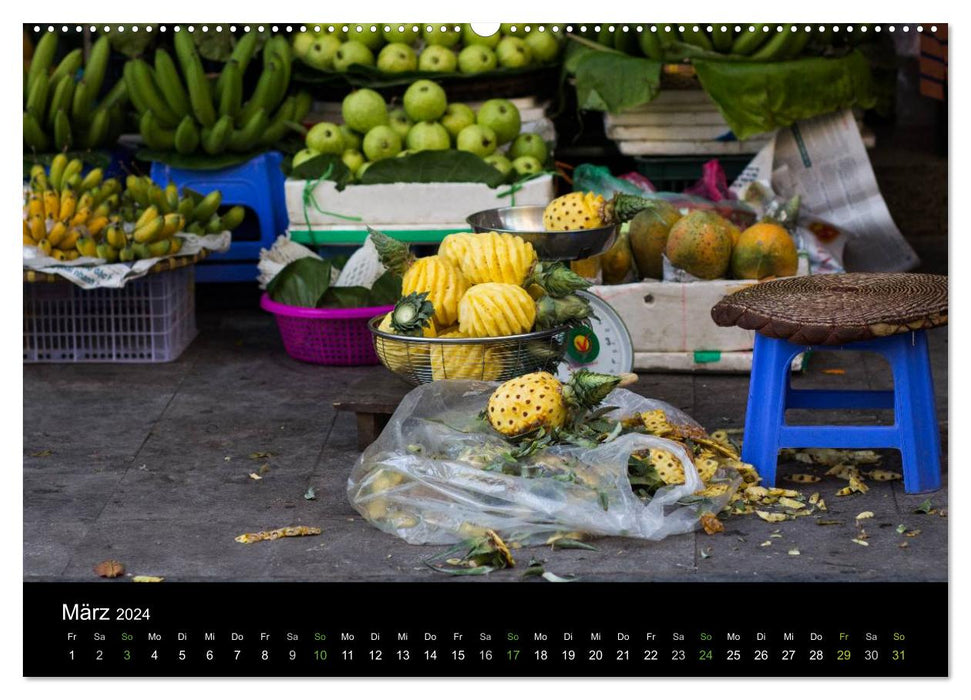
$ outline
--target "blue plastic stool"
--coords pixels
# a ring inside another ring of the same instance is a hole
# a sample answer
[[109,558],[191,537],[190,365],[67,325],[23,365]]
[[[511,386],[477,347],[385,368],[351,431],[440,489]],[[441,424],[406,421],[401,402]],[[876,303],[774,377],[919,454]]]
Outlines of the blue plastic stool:
[[[925,331],[921,330],[841,345],[800,345],[756,333],[742,453],[742,459],[755,467],[767,486],[775,485],[778,451],[782,448],[828,447],[833,448],[895,448],[901,452],[905,491],[911,493],[934,491],[941,487],[939,437],[932,378]],[[894,391],[821,390],[793,390],[789,384],[790,366],[794,356],[807,350],[820,351],[837,350],[868,351],[880,354],[887,359],[893,372]],[[893,426],[790,426],[785,423],[785,410],[790,409],[850,408],[894,409]]]
[[234,240],[229,251],[211,255],[197,267],[196,282],[255,281],[258,273],[256,265],[261,248],[269,248],[288,227],[284,187],[285,177],[281,169],[282,155],[278,152],[270,151],[259,155],[242,164],[218,170],[185,170],[154,162],[151,167],[151,179],[163,187],[170,181],[204,194],[217,189],[221,191],[223,205],[244,205],[255,213],[259,224],[259,240]]

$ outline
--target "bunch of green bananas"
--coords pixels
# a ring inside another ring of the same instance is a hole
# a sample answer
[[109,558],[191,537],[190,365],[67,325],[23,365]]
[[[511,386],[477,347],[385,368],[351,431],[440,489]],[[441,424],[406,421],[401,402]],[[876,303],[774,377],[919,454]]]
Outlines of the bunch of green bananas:
[[[832,24],[822,32],[817,31],[807,32],[801,24],[762,24],[688,23],[684,24],[656,24],[627,25],[627,31],[622,30],[625,25],[603,25],[595,37],[599,43],[632,55],[642,55],[655,60],[678,60],[694,54],[710,56],[721,54],[736,59],[756,61],[776,61],[792,59],[802,54],[810,43],[819,46],[831,45],[835,37]],[[636,32],[636,26],[642,26],[642,32]],[[737,25],[741,31],[734,31]]]
[[[163,188],[146,176],[128,175],[120,212],[123,220],[136,223],[134,243],[144,243],[137,238],[145,238],[147,234],[138,235],[138,222],[151,223],[157,218],[178,215],[183,222],[179,230],[199,235],[211,234],[234,229],[242,223],[246,212],[242,206],[234,206],[220,215],[218,211],[222,203],[222,196],[218,189],[204,195],[183,187],[180,195],[178,187],[172,182]],[[146,211],[153,215],[144,222]]]
[[210,156],[228,151],[245,153],[273,146],[285,136],[292,122],[300,122],[311,107],[311,98],[305,93],[287,98],[292,58],[288,41],[281,36],[271,38],[263,48],[263,70],[248,101],[243,101],[243,77],[256,51],[258,36],[254,31],[244,34],[236,44],[231,56],[213,85],[205,73],[198,51],[188,32],[184,28],[173,35],[177,62],[163,49],[156,50],[154,68],[138,57],[126,63],[124,73],[130,96],[139,116],[139,131],[149,149],[190,154],[201,150]]
[[127,86],[120,80],[99,100],[110,56],[110,47],[107,37],[103,36],[94,43],[82,72],[83,50],[78,48],[68,53],[51,72],[58,42],[56,32],[48,32],[39,40],[25,77],[23,135],[26,148],[37,152],[62,151],[74,148],[93,149],[106,147],[116,142],[124,127]]

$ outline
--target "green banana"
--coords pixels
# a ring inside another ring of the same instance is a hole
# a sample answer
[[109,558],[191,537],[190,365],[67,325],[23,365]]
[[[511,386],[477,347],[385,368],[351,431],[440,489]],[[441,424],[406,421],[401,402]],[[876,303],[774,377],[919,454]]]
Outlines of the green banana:
[[234,206],[224,213],[221,218],[223,230],[233,230],[241,224],[245,217],[245,209],[241,206]]
[[215,234],[226,230],[221,219],[217,214],[213,214],[203,228],[207,234]]
[[644,27],[638,38],[638,43],[643,55],[653,60],[662,60],[663,56],[663,47],[657,34],[650,29],[650,25]]
[[186,115],[180,123],[175,132],[174,139],[174,144],[176,151],[182,154],[189,154],[195,152],[199,145],[200,137],[198,128],[192,116]]
[[220,190],[213,190],[202,199],[195,207],[192,214],[192,221],[204,223],[208,221],[218,209],[222,202],[222,196]]
[[65,110],[59,108],[55,114],[53,128],[54,126],[54,144],[58,150],[66,150],[71,147],[73,140],[70,121]]
[[61,184],[68,162],[67,156],[60,152],[52,159],[48,176],[48,180],[52,189],[61,190]]
[[23,114],[23,138],[27,146],[36,151],[43,152],[47,150],[49,145],[49,141],[47,136],[36,117],[26,110]]
[[54,83],[64,76],[69,76],[73,80],[83,63],[83,49],[77,48],[66,55],[51,75],[51,82]]
[[174,34],[173,43],[178,61],[182,71],[183,75],[188,76],[189,72],[189,67],[194,64],[199,60],[197,51],[194,42],[184,26],[180,30]]
[[61,179],[61,183],[59,189],[62,191],[69,186],[76,190],[81,181],[80,175],[84,165],[82,161],[78,158],[73,158],[65,165]]
[[[742,29],[739,35],[734,39],[730,53],[738,55],[749,55],[753,53],[763,45],[768,40],[770,33],[763,31],[764,24],[755,24],[751,25],[741,25]],[[754,28],[749,32],[749,26]]]
[[219,94],[219,115],[235,118],[241,107],[243,86],[242,81],[242,76],[236,63],[230,61],[225,66],[220,77],[223,82],[222,90]]
[[45,72],[35,78],[28,94],[26,105],[26,111],[32,114],[38,122],[43,122],[45,117],[50,84],[49,79]]
[[111,124],[110,111],[100,106],[94,113],[89,124],[84,145],[91,150],[99,147],[108,141],[108,136]]
[[154,150],[171,150],[174,146],[174,131],[163,128],[152,112],[148,110],[141,115],[139,122],[139,131],[143,139],[148,147]]
[[58,41],[56,32],[47,32],[37,42],[30,64],[27,75],[28,94],[33,88],[34,83],[40,75],[48,76],[57,48]]
[[170,128],[177,126],[181,119],[165,101],[156,82],[152,68],[143,59],[133,59],[132,75],[135,88],[139,93],[142,100],[160,123],[165,127]]
[[123,79],[116,82],[100,102],[99,106],[111,109],[117,104],[123,105],[128,98],[128,91],[126,81]]
[[[103,169],[99,168],[92,168],[83,178],[79,187],[79,192],[87,192],[100,187],[103,181]],[[100,196],[102,192],[98,191],[97,197],[92,192],[92,198],[95,199]]]
[[635,55],[640,52],[637,34],[632,27],[628,27],[628,31],[624,32],[621,24],[615,27],[613,39],[613,48],[630,55]]
[[92,100],[96,98],[100,92],[106,72],[109,61],[111,49],[107,35],[102,35],[92,46],[84,72],[84,79],[87,83],[90,91]]
[[811,33],[793,24],[795,28],[794,32],[795,36],[788,46],[784,54],[778,57],[785,60],[796,58],[803,52],[811,37]]
[[[723,25],[722,23],[712,24],[711,40],[715,50],[721,53],[729,53],[733,44],[733,30],[731,25]],[[722,31],[722,26],[725,26],[725,31]]]
[[261,108],[239,129],[235,129],[232,133],[229,140],[228,146],[230,150],[238,152],[246,152],[254,149],[258,144],[263,133],[266,129],[269,123],[269,116],[265,109]]
[[295,96],[295,104],[293,117],[293,121],[300,123],[302,122],[312,107],[313,100],[311,95],[308,92],[302,91]]
[[198,121],[205,127],[212,127],[216,121],[216,113],[213,103],[211,91],[208,79],[204,72],[200,61],[197,56],[195,61],[191,62],[185,73],[192,111]]
[[71,76],[62,76],[54,86],[53,96],[50,103],[48,117],[48,126],[52,128],[57,111],[63,111],[67,112],[71,106],[75,84]]
[[179,117],[183,118],[190,114],[190,104],[189,97],[182,83],[175,63],[171,56],[163,49],[157,49],[155,56],[155,74],[158,85],[167,104]]
[[195,204],[190,197],[185,197],[180,199],[177,211],[187,222],[192,215],[195,207]]
[[135,256],[133,246],[126,246],[118,251],[118,257],[119,261],[124,262],[130,262],[134,260]]
[[227,145],[233,129],[233,118],[229,115],[224,115],[210,128],[203,128],[201,141],[204,151],[211,155],[216,155],[224,151]]
[[775,31],[773,36],[757,51],[749,57],[754,61],[767,61],[776,60],[784,57],[796,39],[796,32],[790,31],[791,24],[783,24],[781,31]]
[[126,91],[129,98],[136,111],[140,114],[148,111],[149,107],[143,99],[135,83],[134,72],[134,66],[132,61],[127,61],[123,67],[123,79],[126,85]]
[[706,33],[702,25],[697,25],[687,24],[681,33],[682,41],[688,44],[707,51],[714,51],[714,47],[710,39]]
[[278,54],[270,59],[270,65],[275,67],[276,75],[270,82],[269,89],[264,105],[268,111],[272,112],[278,108],[285,97],[288,85],[288,81],[289,67],[284,64],[282,59]]
[[292,96],[285,100],[283,104],[273,117],[261,136],[260,143],[266,146],[272,146],[282,139],[286,134],[290,128],[289,122],[292,121],[295,100]]
[[256,111],[262,108],[272,113],[273,107],[269,103],[277,70],[277,63],[273,61],[263,69],[252,95],[245,104],[235,120],[238,125],[246,124]]
[[231,55],[230,59],[237,62],[241,74],[245,74],[247,68],[251,59],[255,52],[258,36],[256,32],[246,32],[236,43]]
[[82,79],[76,86],[72,100],[71,113],[72,122],[79,125],[85,125],[89,123],[91,119],[91,109],[93,101],[93,96],[86,81]]

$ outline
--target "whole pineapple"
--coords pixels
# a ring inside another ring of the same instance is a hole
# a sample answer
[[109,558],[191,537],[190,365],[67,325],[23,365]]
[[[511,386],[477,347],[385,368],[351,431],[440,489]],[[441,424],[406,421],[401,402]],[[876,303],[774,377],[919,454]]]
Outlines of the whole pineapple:
[[563,427],[585,411],[601,402],[621,381],[621,377],[582,370],[578,370],[565,385],[548,372],[536,372],[512,379],[499,386],[490,397],[487,410],[489,422],[496,431],[508,437],[516,437],[540,428],[551,430]]
[[654,201],[635,195],[619,193],[608,201],[598,194],[591,192],[575,191],[557,198],[548,204],[544,211],[544,228],[549,231],[565,231],[589,229],[622,223],[631,219],[641,210],[653,206]]
[[522,286],[527,276],[537,262],[537,255],[532,245],[518,236],[506,233],[485,232],[476,234],[472,233],[457,233],[446,236],[440,244],[438,254],[460,269],[471,285],[492,282],[500,282]]
[[[437,330],[433,319],[434,307],[427,299],[427,293],[416,293],[405,296],[397,302],[394,309],[386,315],[378,326],[378,330],[397,335],[432,338],[437,337]],[[393,371],[413,370],[418,366],[427,364],[429,351],[426,343],[414,343],[390,340],[379,337],[375,337],[375,348],[379,357],[386,366]]]
[[468,337],[493,337],[514,335],[529,332],[533,327],[536,317],[536,305],[531,296],[520,286],[514,284],[496,283],[484,283],[469,287],[458,304],[458,318],[461,331]]

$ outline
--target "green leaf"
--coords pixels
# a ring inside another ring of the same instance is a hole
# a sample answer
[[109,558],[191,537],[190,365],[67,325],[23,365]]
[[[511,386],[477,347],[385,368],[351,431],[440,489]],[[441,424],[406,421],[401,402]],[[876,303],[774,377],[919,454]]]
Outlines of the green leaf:
[[373,284],[371,290],[370,305],[375,306],[394,305],[402,295],[402,278],[391,271],[386,271]]
[[594,551],[599,551],[597,547],[588,543],[566,537],[555,540],[550,547],[555,550],[562,549],[580,549]]
[[915,508],[914,513],[925,514],[930,513],[933,508],[932,502],[929,497]]
[[870,108],[875,104],[869,64],[858,50],[840,58],[815,57],[775,62],[732,62],[695,59],[693,63],[702,86],[715,103],[737,138],[742,139],[790,125],[799,120],[850,107]]
[[341,190],[354,179],[351,172],[337,154],[322,154],[302,163],[290,171],[289,176],[293,178],[311,181],[322,179],[336,182],[338,190]]
[[361,286],[350,286],[348,287],[330,287],[323,295],[318,305],[321,308],[359,308],[371,306],[369,302],[370,294],[370,290]]
[[660,88],[661,63],[650,59],[634,57],[612,52],[597,51],[591,49],[575,58],[575,75],[578,107],[582,109],[618,112],[650,102],[657,94]]
[[308,308],[317,308],[319,303],[329,288],[332,268],[330,262],[310,257],[304,257],[290,263],[280,271],[267,286],[268,295],[275,302],[292,306]]
[[403,182],[415,183],[470,182],[482,183],[494,188],[504,183],[504,176],[495,168],[476,155],[464,151],[448,150],[446,151],[424,151],[402,157],[390,158],[375,162],[366,170],[360,180],[360,184],[379,184]]
[[564,577],[559,576],[551,572],[547,571],[541,574],[544,579],[550,582],[556,583],[567,582],[573,582],[579,580],[579,577],[576,576]]
[[226,152],[215,155],[209,155],[202,151],[190,154],[181,154],[174,151],[170,152],[156,151],[149,149],[139,149],[136,154],[136,159],[148,162],[159,162],[179,169],[196,170],[216,170],[239,165],[248,161],[267,149],[263,149],[246,153]]

